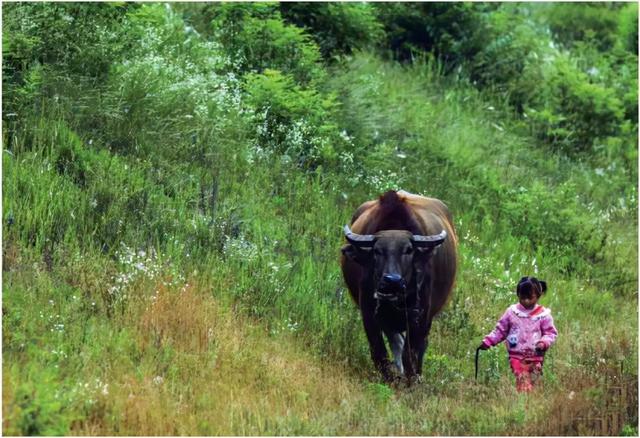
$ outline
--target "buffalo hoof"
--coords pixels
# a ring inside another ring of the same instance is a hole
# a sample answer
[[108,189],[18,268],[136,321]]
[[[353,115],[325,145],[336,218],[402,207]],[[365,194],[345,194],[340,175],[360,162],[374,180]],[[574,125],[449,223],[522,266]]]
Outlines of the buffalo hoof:
[[424,377],[420,374],[416,374],[418,375],[407,376],[407,382],[408,386],[417,385],[421,385],[424,381]]
[[396,365],[392,363],[386,363],[380,371],[383,383],[387,384],[391,384],[396,383],[404,379],[404,373],[400,371]]

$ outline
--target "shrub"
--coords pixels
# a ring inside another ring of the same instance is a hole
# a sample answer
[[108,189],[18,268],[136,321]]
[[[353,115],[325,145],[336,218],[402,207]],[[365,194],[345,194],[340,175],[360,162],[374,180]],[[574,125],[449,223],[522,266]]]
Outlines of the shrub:
[[265,150],[284,155],[284,160],[295,160],[297,165],[307,168],[314,168],[323,162],[329,165],[336,157],[336,149],[344,141],[339,134],[335,119],[336,102],[332,95],[324,95],[313,89],[305,89],[296,84],[293,77],[275,70],[268,69],[262,74],[251,74],[247,76],[245,89],[247,93],[247,104],[256,110],[257,151]]
[[616,33],[618,23],[617,14],[613,6],[606,3],[555,3],[546,15],[550,29],[557,41],[569,48],[579,41],[586,41],[591,43],[601,51],[607,51],[614,46],[617,38]]
[[[188,30],[179,15],[159,4],[148,4],[130,14],[130,26],[128,31],[136,40],[127,59],[114,63],[107,90],[102,99],[100,112],[103,122],[97,129],[102,141],[118,152],[143,154],[151,147],[158,149],[163,157],[184,158],[184,154],[192,158],[196,144],[211,131],[217,129],[231,112],[236,113],[240,106],[240,82],[233,74],[226,74],[230,67],[229,62],[219,44],[206,41]],[[94,113],[88,112],[84,118],[88,125]]]
[[119,3],[88,4],[70,3],[21,3],[2,9],[5,22],[3,37],[7,48],[3,79],[5,86],[3,93],[5,111],[3,115],[10,125],[10,131],[30,130],[27,119],[32,113],[51,119],[65,119],[74,130],[80,126],[104,128],[104,114],[110,109],[105,107],[102,94],[113,63],[119,60],[132,41],[128,33],[119,30],[128,28],[128,13],[137,9],[139,5]]
[[356,50],[366,49],[375,46],[381,42],[384,33],[382,28],[382,24],[378,21],[373,8],[370,4],[362,3],[302,2],[281,2],[280,9],[282,16],[288,21],[300,27],[306,28],[311,34],[317,43],[324,58],[329,58],[345,54],[349,54]]
[[432,52],[450,67],[458,66],[466,60],[471,58],[483,48],[486,43],[486,27],[482,10],[493,7],[480,4],[431,2],[427,3],[375,3],[379,19],[383,23],[387,37],[387,45],[400,60],[408,60],[421,51]]
[[[115,30],[126,24],[126,11],[136,9],[139,5],[119,3],[16,3],[3,8],[3,76],[5,107],[12,113],[20,113],[23,107],[32,106],[42,92],[46,91],[48,96],[67,95],[60,90],[65,83],[72,92],[89,80],[91,89],[107,76],[111,62],[120,57],[129,41]],[[46,76],[47,90],[35,87],[34,76],[41,77]]]
[[115,3],[17,3],[3,8],[3,39],[7,44],[4,52],[7,68],[22,71],[33,63],[47,64],[66,69],[70,72],[87,76],[107,75],[110,61],[123,50],[126,41],[119,37],[113,30],[124,23],[127,11],[139,7],[135,4]]
[[541,82],[543,64],[548,63],[550,58],[549,39],[539,33],[536,28],[519,14],[504,10],[499,10],[491,14],[488,19],[487,29],[491,39],[469,62],[470,78],[477,86],[488,87],[507,98],[508,102],[521,113],[525,105],[529,104],[532,97],[539,93],[540,87],[545,86]]
[[625,49],[633,54],[638,55],[638,3],[627,3],[619,14],[618,31],[622,45]]
[[237,72],[241,74],[249,72],[261,73],[268,69],[276,69],[291,75],[299,84],[308,84],[321,78],[323,71],[318,64],[321,58],[319,48],[302,29],[285,23],[275,5],[270,3],[223,3],[212,6],[210,12],[213,16],[212,26],[214,38],[221,43],[235,64]]
[[527,238],[535,248],[545,248],[546,251],[560,255],[565,264],[564,269],[576,269],[575,263],[593,263],[601,258],[607,234],[597,230],[601,228],[598,220],[582,212],[580,200],[575,196],[576,188],[570,183],[562,184],[551,193],[543,183],[535,182],[528,189],[523,187],[509,190],[502,208],[510,224],[509,229],[517,230],[518,234]]
[[625,112],[624,118],[637,124],[637,95],[638,61],[637,54],[633,54],[626,50],[620,45],[605,53],[600,52],[591,43],[577,42],[571,52],[571,56],[575,61],[578,68],[587,75],[589,82],[598,84],[614,91],[617,98],[621,100],[624,106]]
[[[52,366],[47,367],[39,364],[42,368],[30,364],[25,372],[31,378],[12,383],[13,401],[4,413],[5,419],[2,432],[11,435],[36,436],[56,436],[69,434],[73,421],[79,417],[69,406],[70,401],[69,390],[73,390],[67,382],[63,385],[58,384],[59,372],[53,370]],[[18,375],[15,362],[11,371],[12,376]]]
[[566,57],[560,57],[547,69],[544,80],[547,85],[527,113],[532,120],[535,131],[542,140],[566,152],[583,152],[591,150],[596,140],[619,134],[624,115],[622,104],[611,89],[589,81],[587,75],[581,72]]

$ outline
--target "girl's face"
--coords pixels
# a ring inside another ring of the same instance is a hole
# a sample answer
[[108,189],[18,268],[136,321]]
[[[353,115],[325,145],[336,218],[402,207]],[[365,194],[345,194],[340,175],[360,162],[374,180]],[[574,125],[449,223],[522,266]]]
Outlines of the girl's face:
[[529,310],[533,308],[534,308],[538,301],[539,297],[534,291],[532,291],[527,294],[526,293],[520,294],[518,294],[519,301],[522,306],[526,309]]

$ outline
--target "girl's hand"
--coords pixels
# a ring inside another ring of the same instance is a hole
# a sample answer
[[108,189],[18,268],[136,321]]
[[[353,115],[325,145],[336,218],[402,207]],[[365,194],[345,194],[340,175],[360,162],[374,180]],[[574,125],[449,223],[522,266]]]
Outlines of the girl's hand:
[[547,350],[546,349],[546,344],[544,342],[540,341],[536,343],[536,350],[543,351]]
[[490,347],[483,342],[482,341],[478,348],[484,350],[488,350]]

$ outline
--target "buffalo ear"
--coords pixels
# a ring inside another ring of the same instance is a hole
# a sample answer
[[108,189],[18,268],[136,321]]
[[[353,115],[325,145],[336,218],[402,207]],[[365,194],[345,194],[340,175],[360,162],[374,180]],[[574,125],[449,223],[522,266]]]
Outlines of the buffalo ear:
[[362,265],[368,264],[372,259],[372,247],[359,247],[351,244],[347,244],[341,248],[341,251],[344,256],[353,261]]
[[345,245],[341,248],[341,250],[342,254],[346,257],[352,260],[356,259],[355,258],[355,249],[353,245],[349,244]]

